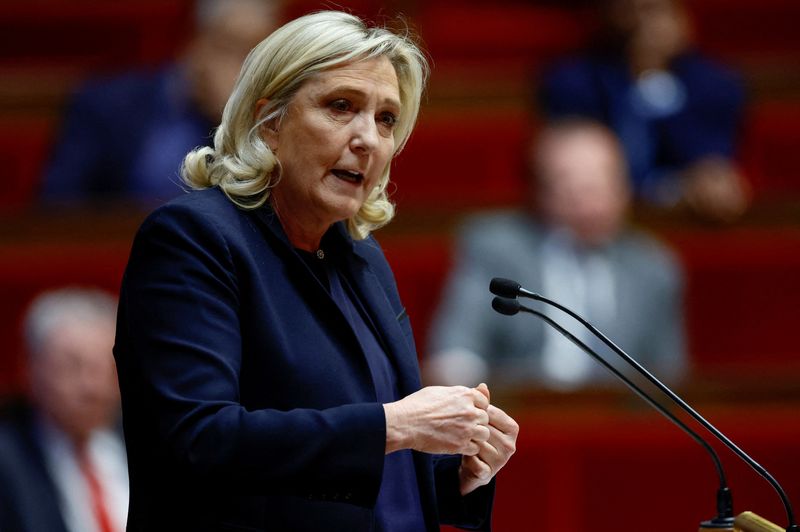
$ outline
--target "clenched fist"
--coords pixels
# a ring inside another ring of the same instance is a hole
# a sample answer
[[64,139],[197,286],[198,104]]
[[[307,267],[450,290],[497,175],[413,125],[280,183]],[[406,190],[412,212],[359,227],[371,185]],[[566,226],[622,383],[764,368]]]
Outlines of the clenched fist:
[[[483,485],[487,484],[508,461],[516,449],[516,441],[519,431],[519,427],[515,420],[500,409],[490,404],[487,409],[489,417],[489,425],[490,437],[485,441],[479,442],[479,452],[474,455],[464,456],[459,470],[460,484],[460,493],[464,495]],[[489,399],[489,391],[485,384],[481,384],[476,388]]]
[[431,386],[422,389],[398,401],[384,405],[386,417],[387,431],[386,453],[408,448],[429,453],[463,454],[469,456],[478,454],[481,449],[481,444],[488,441],[491,435],[489,425],[490,421],[488,397],[477,389],[460,386]]

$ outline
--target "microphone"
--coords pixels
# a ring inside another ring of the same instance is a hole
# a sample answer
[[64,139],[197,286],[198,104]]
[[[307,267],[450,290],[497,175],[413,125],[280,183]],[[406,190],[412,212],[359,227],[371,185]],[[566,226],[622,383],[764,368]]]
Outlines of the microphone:
[[[772,486],[778,494],[782,502],[787,515],[788,525],[785,532],[800,532],[800,527],[796,524],[792,507],[787,495],[776,479],[751,457],[740,448],[676,394],[606,336],[591,324],[576,313],[564,306],[539,294],[526,290],[517,282],[501,278],[494,278],[490,283],[490,290],[497,296],[515,298],[519,296],[530,298],[558,308],[578,321],[624,360],[664,393],[676,404],[710,432]],[[503,310],[511,310],[506,305]],[[523,309],[522,305],[517,312]]]
[[499,313],[510,316],[522,311],[535,315],[541,319],[602,365],[624,383],[639,397],[659,412],[704,448],[710,455],[716,468],[720,484],[716,495],[717,517],[701,522],[700,529],[732,529],[734,522],[732,496],[727,484],[727,480],[719,456],[705,440],[649,395],[636,384],[588,346],[549,317],[540,312],[521,305],[518,300],[501,297],[495,297],[492,301],[492,308]]
[[489,288],[491,293],[502,298],[515,299],[519,296],[527,297],[536,299],[540,296],[523,288],[518,282],[503,278],[496,278],[491,279]]
[[[489,289],[491,293],[502,298],[515,300],[519,296],[522,289],[521,285],[517,282],[508,279],[494,277],[490,282]],[[493,300],[492,305],[494,309],[501,313],[508,315],[516,314],[519,310],[518,307],[513,313],[509,313],[499,310],[495,304],[495,300]],[[504,307],[510,312],[512,307],[509,302],[498,303],[498,306]]]

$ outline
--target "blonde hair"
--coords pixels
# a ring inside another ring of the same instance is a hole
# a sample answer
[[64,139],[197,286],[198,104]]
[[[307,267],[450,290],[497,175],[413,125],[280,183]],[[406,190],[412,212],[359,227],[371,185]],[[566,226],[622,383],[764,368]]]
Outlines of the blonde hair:
[[[343,12],[323,11],[301,17],[284,25],[254,48],[246,58],[233,91],[225,107],[221,122],[214,135],[214,147],[196,148],[185,157],[181,171],[182,178],[191,188],[200,189],[219,186],[232,202],[244,209],[254,209],[264,205],[280,176],[280,162],[260,135],[262,125],[278,122],[285,116],[290,102],[303,83],[318,73],[355,61],[377,57],[387,57],[396,71],[399,87],[401,109],[394,135],[395,145],[394,156],[402,150],[415,124],[422,94],[428,75],[427,60],[408,35],[399,35],[380,27],[368,27],[359,18]],[[365,239],[370,232],[388,223],[394,215],[394,205],[389,201],[387,193],[390,169],[389,162],[375,188],[354,217],[348,220],[348,231],[354,239]],[[257,101],[261,99],[268,100],[256,116]]]

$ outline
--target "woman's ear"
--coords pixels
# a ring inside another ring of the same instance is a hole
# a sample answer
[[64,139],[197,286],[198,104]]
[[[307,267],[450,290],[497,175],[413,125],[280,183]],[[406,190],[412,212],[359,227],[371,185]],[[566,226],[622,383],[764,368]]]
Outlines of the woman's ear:
[[[278,142],[278,132],[274,122],[269,123],[265,123],[261,125],[260,130],[262,136],[264,140],[273,152],[276,151]],[[257,121],[262,114],[264,107],[268,104],[269,100],[265,98],[257,100],[254,112],[254,117]]]

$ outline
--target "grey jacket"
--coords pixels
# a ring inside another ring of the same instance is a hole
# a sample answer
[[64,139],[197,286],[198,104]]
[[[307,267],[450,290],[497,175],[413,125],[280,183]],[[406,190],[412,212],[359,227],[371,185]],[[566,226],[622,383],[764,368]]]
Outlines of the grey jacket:
[[[546,324],[533,316],[525,314],[509,317],[498,314],[491,307],[492,296],[487,288],[492,277],[504,277],[518,281],[525,287],[546,296],[542,280],[542,245],[547,230],[531,217],[521,213],[495,213],[472,217],[459,234],[453,269],[443,292],[441,303],[435,316],[429,340],[428,353],[434,354],[451,348],[463,348],[478,354],[489,363],[493,384],[547,384],[534,359],[541,354]],[[686,353],[682,314],[682,276],[679,266],[669,251],[654,239],[640,232],[627,230],[602,250],[613,272],[617,313],[613,318],[601,317],[592,323],[661,379],[675,382],[686,370]],[[603,382],[614,378],[604,367],[593,363],[591,381]],[[574,321],[565,315],[557,320],[575,331]],[[619,367],[618,358],[611,352],[607,359]],[[542,309],[540,302],[523,301],[533,308]]]

